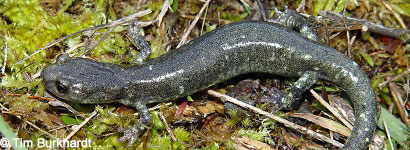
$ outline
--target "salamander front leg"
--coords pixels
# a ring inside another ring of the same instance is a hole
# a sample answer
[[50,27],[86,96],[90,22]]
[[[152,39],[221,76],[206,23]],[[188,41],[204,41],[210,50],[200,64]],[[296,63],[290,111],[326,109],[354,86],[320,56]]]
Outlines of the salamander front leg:
[[125,133],[124,134],[123,137],[119,138],[118,141],[121,142],[125,141],[129,141],[128,147],[130,148],[139,136],[146,131],[147,128],[150,124],[152,120],[152,117],[148,109],[145,104],[138,103],[136,104],[132,104],[133,107],[136,108],[139,113],[140,118],[136,124],[132,127],[123,132]]
[[151,52],[150,46],[149,44],[140,33],[140,29],[137,24],[139,22],[136,20],[134,21],[129,23],[128,34],[134,44],[138,47],[140,51],[136,57],[134,58],[133,63],[138,64],[143,64],[145,61],[150,56]]
[[283,107],[288,108],[293,104],[300,99],[304,91],[305,91],[309,88],[318,80],[319,74],[319,73],[311,71],[306,71],[295,83],[288,92],[286,96],[284,96],[281,100],[283,104]]

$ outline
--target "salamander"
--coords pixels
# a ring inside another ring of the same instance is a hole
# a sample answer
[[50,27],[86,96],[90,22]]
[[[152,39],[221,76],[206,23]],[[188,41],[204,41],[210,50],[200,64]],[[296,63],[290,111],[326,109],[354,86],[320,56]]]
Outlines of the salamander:
[[254,21],[244,21],[225,25],[190,41],[186,44],[161,56],[134,67],[125,68],[118,65],[97,62],[89,59],[81,58],[71,58],[66,55],[60,55],[55,63],[45,68],[41,73],[44,85],[48,92],[57,97],[78,103],[91,104],[118,102],[137,109],[140,115],[140,119],[135,126],[125,131],[119,141],[129,140],[130,146],[151,122],[152,118],[147,108],[146,104],[162,102],[179,98],[205,89],[211,86],[239,75],[250,73],[264,73],[281,76],[299,78],[281,100],[284,106],[289,106],[300,98],[301,94],[319,79],[325,80],[338,85],[347,93],[355,108],[355,120],[354,127],[343,149],[365,149],[369,143],[376,128],[376,98],[369,79],[357,64],[345,55],[330,47],[315,41],[310,40],[300,34],[286,27],[273,23]]

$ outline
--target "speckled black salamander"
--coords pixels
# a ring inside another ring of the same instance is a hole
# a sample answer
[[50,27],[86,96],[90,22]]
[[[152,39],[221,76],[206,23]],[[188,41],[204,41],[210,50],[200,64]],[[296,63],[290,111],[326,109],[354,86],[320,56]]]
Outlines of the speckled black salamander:
[[82,103],[107,103],[117,100],[121,103],[136,108],[140,113],[141,118],[135,126],[124,132],[124,136],[119,141],[129,140],[131,145],[144,130],[144,125],[149,125],[152,118],[145,105],[149,103],[162,102],[191,94],[204,89],[212,85],[239,75],[254,72],[267,73],[276,75],[300,78],[282,100],[287,107],[319,78],[335,83],[342,87],[349,96],[354,104],[356,120],[351,134],[344,149],[365,149],[371,139],[376,127],[376,102],[374,93],[368,78],[357,64],[343,54],[328,46],[307,39],[298,33],[276,24],[261,22],[246,22],[230,23],[193,40],[183,46],[155,59],[151,60],[140,66],[129,68],[123,68],[117,65],[96,62],[88,59],[78,58],[72,59],[65,55],[59,56],[56,63],[45,68],[42,72],[43,81],[47,90],[55,96],[71,101]]

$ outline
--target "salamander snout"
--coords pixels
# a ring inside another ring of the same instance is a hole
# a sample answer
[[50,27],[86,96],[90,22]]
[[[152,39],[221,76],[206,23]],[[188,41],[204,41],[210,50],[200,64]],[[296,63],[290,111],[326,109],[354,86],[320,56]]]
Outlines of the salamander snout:
[[75,101],[76,97],[72,97],[74,96],[72,85],[69,81],[70,80],[65,80],[63,75],[57,70],[57,66],[53,65],[51,65],[43,70],[41,74],[41,76],[43,79],[43,84],[48,93],[53,94],[51,95],[56,96],[62,98],[66,100]]
[[54,96],[69,101],[80,103],[107,103],[118,98],[122,91],[120,88],[122,84],[120,78],[116,78],[115,73],[120,72],[121,68],[111,65],[96,62],[88,59],[78,58],[71,58],[66,55],[59,55],[56,63],[48,66],[42,71],[41,76],[43,79],[43,84],[48,92],[49,93]]

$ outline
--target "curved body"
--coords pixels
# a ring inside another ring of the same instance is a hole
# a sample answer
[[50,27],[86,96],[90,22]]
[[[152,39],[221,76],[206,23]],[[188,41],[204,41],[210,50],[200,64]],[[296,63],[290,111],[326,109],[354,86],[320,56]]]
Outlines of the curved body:
[[[55,64],[45,69],[42,74],[46,88],[53,94],[64,99],[84,103],[98,103],[109,102],[113,99],[120,99],[119,102],[138,108],[141,105],[175,99],[204,89],[215,84],[239,75],[254,72],[258,72],[291,77],[299,77],[306,71],[318,72],[320,79],[327,80],[338,85],[345,90],[354,104],[356,120],[352,132],[344,149],[365,149],[371,139],[376,127],[376,99],[368,78],[357,64],[343,54],[328,46],[306,39],[298,33],[276,24],[261,22],[240,22],[226,25],[193,40],[181,47],[148,62],[140,66],[128,68],[122,68],[116,65],[99,63],[91,60],[79,58],[74,59],[63,58]],[[70,91],[66,93],[59,91],[55,87],[56,82],[67,84]]]

